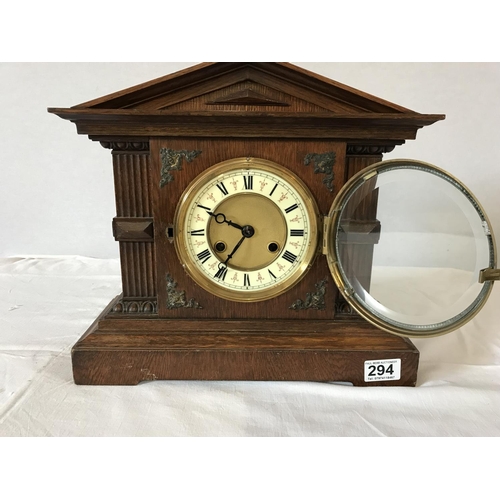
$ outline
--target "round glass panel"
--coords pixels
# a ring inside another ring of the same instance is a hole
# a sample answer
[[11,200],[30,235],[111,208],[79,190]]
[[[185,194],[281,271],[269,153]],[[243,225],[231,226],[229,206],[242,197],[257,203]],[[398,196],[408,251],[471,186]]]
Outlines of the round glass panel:
[[495,249],[487,218],[479,204],[467,188],[447,173],[431,165],[411,160],[389,160],[372,166],[356,175],[339,194],[332,208],[332,221],[327,236],[331,254],[329,259],[333,274],[339,288],[351,305],[364,317],[384,329],[400,335],[419,336],[442,334],[457,328],[475,315],[485,301],[492,287],[492,282],[479,283],[479,273],[483,269],[495,266]]

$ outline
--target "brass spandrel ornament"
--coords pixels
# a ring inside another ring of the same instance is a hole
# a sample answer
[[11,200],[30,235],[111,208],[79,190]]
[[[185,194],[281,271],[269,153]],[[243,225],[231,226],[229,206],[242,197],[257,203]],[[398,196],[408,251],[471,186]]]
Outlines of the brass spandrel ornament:
[[333,168],[335,164],[336,157],[335,152],[329,152],[320,154],[316,153],[308,153],[304,159],[304,165],[307,166],[311,163],[314,165],[314,174],[323,174],[324,176],[322,182],[330,192],[333,192],[334,188],[333,182],[334,178]]
[[160,189],[174,180],[173,172],[182,170],[182,167],[184,160],[188,163],[192,162],[195,158],[201,154],[201,151],[185,151],[187,150],[176,151],[166,148],[162,148],[160,151],[161,162],[162,166],[161,170]]

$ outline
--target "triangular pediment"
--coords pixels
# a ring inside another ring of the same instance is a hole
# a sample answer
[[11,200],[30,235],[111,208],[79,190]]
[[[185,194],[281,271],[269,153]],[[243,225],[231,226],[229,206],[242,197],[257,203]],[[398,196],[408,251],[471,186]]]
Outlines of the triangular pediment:
[[73,107],[77,109],[137,110],[145,112],[172,111],[202,112],[207,111],[229,112],[240,111],[258,112],[360,114],[369,113],[403,113],[412,111],[287,63],[204,63],[176,73]]
[[169,98],[160,98],[151,103],[158,106],[157,110],[182,111],[216,111],[220,112],[229,111],[268,112],[307,113],[318,113],[330,111],[309,99],[301,98],[294,94],[293,90],[286,92],[262,83],[253,79],[238,81],[206,93],[176,102],[171,102]]
[[75,123],[79,133],[100,139],[131,137],[136,138],[160,136],[237,137],[326,138],[366,144],[368,139],[375,144],[385,140],[395,144],[415,137],[418,129],[444,119],[444,115],[421,114],[288,63],[231,63],[205,63],[69,108],[48,108],[50,112]]
[[210,105],[232,105],[230,104],[241,105],[268,106],[290,106],[289,102],[280,101],[275,98],[256,91],[251,88],[252,82],[247,82],[246,88],[242,90],[235,90],[227,95],[227,91],[222,95],[206,101],[205,104]]

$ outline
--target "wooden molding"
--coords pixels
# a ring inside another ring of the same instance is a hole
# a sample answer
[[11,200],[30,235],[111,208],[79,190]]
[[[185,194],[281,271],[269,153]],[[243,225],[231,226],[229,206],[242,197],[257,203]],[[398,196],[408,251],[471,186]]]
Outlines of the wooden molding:
[[205,104],[213,105],[224,104],[254,105],[261,106],[279,106],[288,107],[289,103],[281,101],[278,101],[251,89],[247,89],[210,101]]
[[[144,137],[134,141],[132,137],[124,140],[100,140],[100,143],[103,148],[113,150],[113,152],[149,152],[149,141],[144,141]],[[92,140],[94,138],[88,137]]]
[[154,240],[154,235],[153,218],[135,218],[117,217],[113,219],[113,235],[116,241],[124,242],[138,241],[144,242]]
[[[108,308],[74,347],[72,353],[74,379],[77,384],[102,385],[134,385],[146,380],[275,380],[336,381],[349,382],[357,386],[416,386],[419,353],[411,341],[384,332],[362,320],[330,321],[220,320],[185,320],[145,319],[105,314]],[[364,382],[364,361],[378,359],[401,359],[401,380]],[[110,304],[112,309],[117,299]]]
[[129,136],[219,137],[268,137],[291,138],[324,138],[350,141],[358,139],[375,141],[379,140],[402,141],[415,138],[418,129],[444,119],[444,115],[400,114],[379,114],[365,113],[354,115],[340,115],[332,113],[300,114],[249,112],[145,112],[137,110],[54,109],[49,111],[76,123],[78,133],[93,136]]

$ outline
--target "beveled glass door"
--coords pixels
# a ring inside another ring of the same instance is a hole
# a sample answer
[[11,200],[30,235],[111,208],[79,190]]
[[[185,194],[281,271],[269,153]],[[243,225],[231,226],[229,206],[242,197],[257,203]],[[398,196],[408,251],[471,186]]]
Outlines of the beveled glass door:
[[389,160],[371,166],[354,176],[337,195],[328,217],[325,231],[326,253],[334,280],[350,305],[361,315],[384,330],[400,335],[417,337],[443,334],[458,328],[473,317],[484,304],[492,288],[493,280],[497,279],[495,243],[487,217],[477,200],[463,184],[446,172],[434,166],[414,160]]

